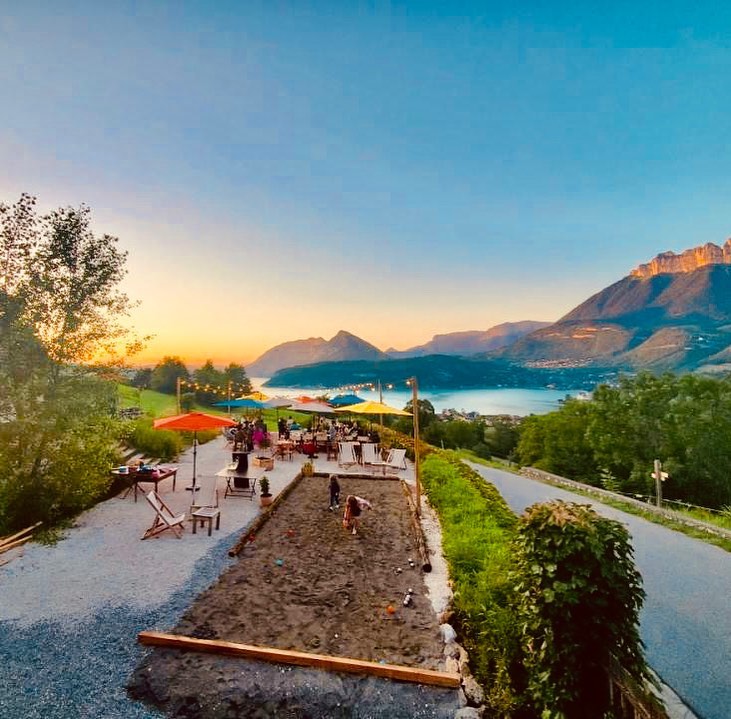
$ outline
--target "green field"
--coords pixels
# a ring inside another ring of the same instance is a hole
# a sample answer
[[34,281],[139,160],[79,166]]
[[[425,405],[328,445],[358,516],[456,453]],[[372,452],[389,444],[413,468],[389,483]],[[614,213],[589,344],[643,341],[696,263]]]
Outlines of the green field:
[[[120,409],[140,407],[145,415],[155,418],[174,415],[177,413],[177,404],[175,396],[158,392],[148,389],[140,390],[125,384],[118,384]],[[232,412],[232,419],[237,420],[241,417],[250,418],[262,415],[270,431],[276,430],[278,416],[291,417],[304,426],[308,426],[312,416],[304,413],[292,412],[285,408],[280,410],[268,409],[246,413]],[[194,410],[222,416],[229,416],[226,409],[212,407],[195,404]]]

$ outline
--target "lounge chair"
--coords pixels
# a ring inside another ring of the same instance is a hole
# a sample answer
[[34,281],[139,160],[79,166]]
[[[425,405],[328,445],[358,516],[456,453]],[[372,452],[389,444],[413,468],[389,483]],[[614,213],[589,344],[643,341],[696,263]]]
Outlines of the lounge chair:
[[382,461],[380,454],[378,451],[378,445],[374,443],[361,443],[362,462],[364,466],[372,466]]
[[406,465],[405,457],[406,455],[406,450],[393,448],[390,451],[384,464],[387,469],[392,469],[397,471],[406,470]]
[[358,463],[355,454],[354,444],[350,442],[339,442],[339,450],[338,465],[347,469],[348,468],[357,464]]
[[161,533],[168,530],[172,530],[177,537],[182,539],[182,532],[184,531],[185,513],[175,516],[154,489],[144,496],[155,511],[155,517],[153,523],[141,538],[143,540]]

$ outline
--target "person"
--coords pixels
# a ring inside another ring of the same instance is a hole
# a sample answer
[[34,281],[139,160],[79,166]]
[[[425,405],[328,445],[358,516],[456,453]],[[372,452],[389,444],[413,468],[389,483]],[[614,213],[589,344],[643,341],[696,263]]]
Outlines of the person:
[[352,535],[356,535],[359,522],[359,518],[365,508],[370,510],[374,509],[369,501],[361,497],[354,495],[349,495],[346,499],[343,521],[343,524],[346,529],[352,531]]
[[340,486],[336,475],[331,473],[329,480],[329,493],[330,495],[329,510],[332,511],[339,508],[339,504]]

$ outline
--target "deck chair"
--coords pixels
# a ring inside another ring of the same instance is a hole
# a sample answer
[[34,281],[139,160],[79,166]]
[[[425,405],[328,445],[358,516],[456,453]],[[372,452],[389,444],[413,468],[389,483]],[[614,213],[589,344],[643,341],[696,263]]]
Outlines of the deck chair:
[[167,530],[171,530],[178,538],[182,538],[182,533],[184,530],[185,513],[175,516],[154,489],[144,496],[155,511],[155,517],[152,525],[140,539],[144,540],[150,537],[155,536]]
[[381,457],[378,451],[378,445],[374,443],[361,443],[362,462],[364,466],[370,466],[381,462]]
[[339,449],[338,466],[348,468],[357,464],[358,463],[355,454],[354,443],[348,442],[338,442]]
[[398,471],[405,470],[406,466],[405,455],[406,457],[406,449],[391,449],[385,462],[386,468]]
[[218,477],[214,476],[199,476],[197,479],[197,486],[200,487],[199,491],[192,492],[193,496],[191,504],[191,513],[196,509],[204,507],[208,507],[215,508],[219,507],[219,494],[217,484]]

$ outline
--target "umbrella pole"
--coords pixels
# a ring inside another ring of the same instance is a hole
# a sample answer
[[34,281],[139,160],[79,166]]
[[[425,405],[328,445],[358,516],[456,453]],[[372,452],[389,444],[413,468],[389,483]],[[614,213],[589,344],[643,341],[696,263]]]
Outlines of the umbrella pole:
[[193,473],[192,484],[186,488],[188,491],[195,492],[199,490],[199,488],[196,484],[196,474],[197,452],[197,431],[198,430],[194,431],[193,450]]

